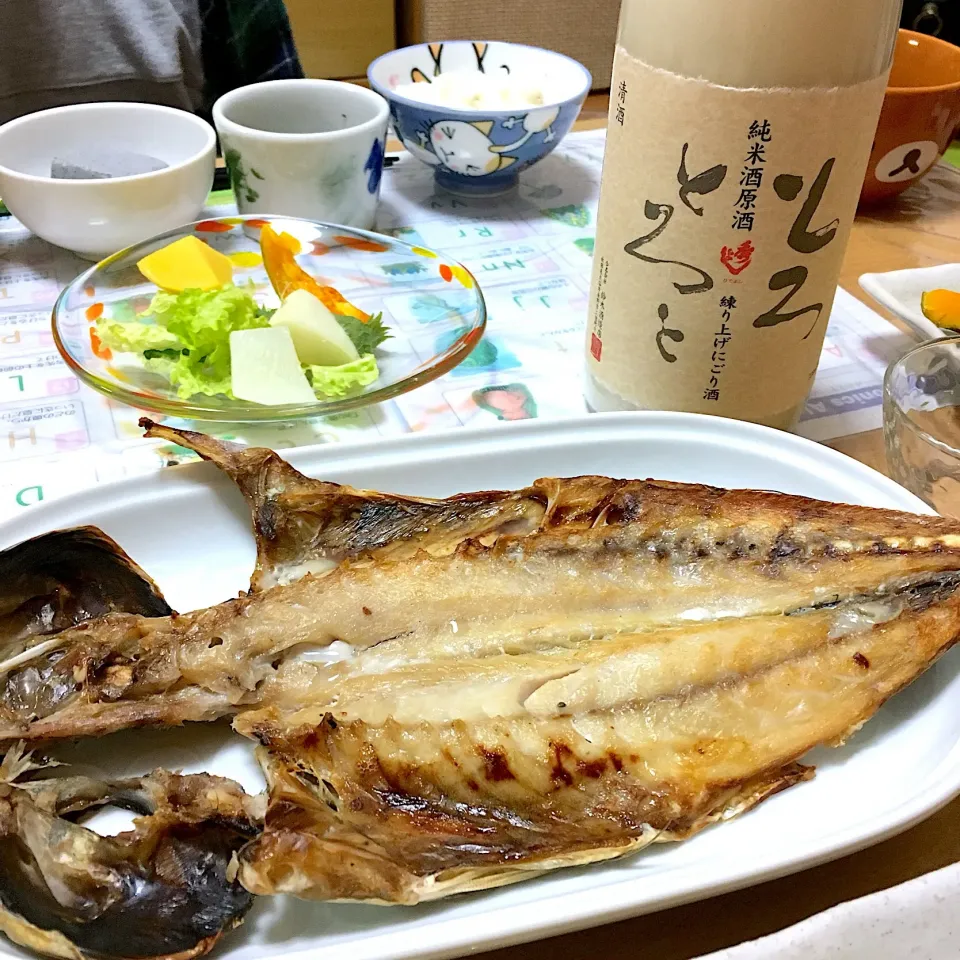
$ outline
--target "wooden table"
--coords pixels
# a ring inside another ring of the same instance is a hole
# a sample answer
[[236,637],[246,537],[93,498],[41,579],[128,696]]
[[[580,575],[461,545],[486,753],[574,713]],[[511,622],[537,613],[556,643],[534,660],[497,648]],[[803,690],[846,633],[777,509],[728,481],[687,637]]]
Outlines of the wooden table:
[[[684,960],[779,930],[836,904],[892,886],[960,860],[960,798],[917,827],[865,851],[795,875],[711,899],[574,934],[478,955],[478,960],[535,960],[558,957],[568,960]],[[857,217],[841,275],[841,286],[877,310],[856,282],[861,273],[937,264],[960,259],[960,172],[942,163],[921,183],[909,189],[893,206]],[[830,445],[886,474],[886,467],[881,430],[832,440]],[[582,130],[606,125],[606,97],[591,97],[577,126]]]

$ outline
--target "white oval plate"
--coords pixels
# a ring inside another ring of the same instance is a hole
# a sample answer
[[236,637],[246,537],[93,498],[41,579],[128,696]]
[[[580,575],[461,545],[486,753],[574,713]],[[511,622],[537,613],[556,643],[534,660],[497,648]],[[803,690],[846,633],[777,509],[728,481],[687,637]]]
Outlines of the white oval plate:
[[[449,957],[561,933],[710,896],[815,865],[882,840],[920,821],[960,793],[960,682],[958,653],[950,654],[891,702],[841,750],[817,749],[808,759],[819,766],[817,778],[774,797],[740,819],[710,828],[684,844],[656,846],[624,860],[559,872],[536,881],[414,908],[308,903],[287,898],[261,899],[240,931],[227,937],[217,956],[226,959],[390,960]],[[929,513],[923,503],[882,475],[832,450],[792,435],[734,421],[675,413],[604,414],[564,421],[535,421],[385,440],[374,445],[303,448],[288,458],[305,473],[368,488],[434,496],[469,490],[519,487],[538,477],[592,473],[778,490],[851,503]],[[247,511],[233,487],[210,464],[192,464],[94,489],[34,508],[0,529],[3,546],[58,527],[94,522],[119,541],[157,580],[172,604],[180,609],[219,601],[245,587],[255,558]],[[156,765],[234,776],[252,790],[262,785],[249,744],[218,724],[163,731],[137,731],[79,744],[65,752],[78,762],[98,763],[117,775],[142,772]],[[23,955],[0,942],[0,956]]]

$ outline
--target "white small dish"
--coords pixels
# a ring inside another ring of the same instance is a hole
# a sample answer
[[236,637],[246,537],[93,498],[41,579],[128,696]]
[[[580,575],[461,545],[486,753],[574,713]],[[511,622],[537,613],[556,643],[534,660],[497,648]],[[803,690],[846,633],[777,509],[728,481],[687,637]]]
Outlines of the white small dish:
[[960,291],[960,262],[929,267],[865,274],[859,278],[860,287],[880,304],[899,318],[924,340],[944,336],[945,332],[924,316],[921,309],[921,297],[924,292],[942,288]]
[[[70,105],[28,114],[0,127],[0,196],[12,214],[37,236],[92,261],[196,219],[210,191],[214,174],[216,138],[211,125],[184,110],[144,103],[104,102]],[[166,168],[147,173],[109,179],[69,180],[51,178],[52,157],[78,147],[110,147],[145,154],[169,164]]]
[[[954,650],[890,702],[840,749],[817,749],[808,759],[819,767],[815,779],[777,795],[741,818],[709,828],[685,843],[658,846],[629,858],[557,872],[534,881],[415,907],[386,907],[262,897],[241,929],[224,940],[216,954],[223,960],[438,960],[570,931],[712,896],[810,867],[875,843],[919,822],[960,793],[960,650]],[[929,513],[922,502],[889,479],[834,450],[790,434],[742,422],[684,413],[635,412],[550,421],[538,420],[380,440],[372,444],[324,445],[289,451],[289,460],[305,474],[360,487],[438,497],[468,490],[517,488],[540,476],[570,476],[589,473],[769,489],[870,506]],[[0,547],[52,530],[92,522],[116,539],[158,584],[171,604],[181,611],[220,601],[246,588],[255,559],[248,513],[234,485],[210,464],[200,463],[107,484],[25,510],[0,528]],[[156,766],[232,776],[253,791],[263,786],[251,746],[221,725],[193,724],[167,731],[128,731],[100,741],[80,741],[66,760],[94,764],[114,776],[131,776]],[[0,960],[23,960],[24,954],[0,938]]]

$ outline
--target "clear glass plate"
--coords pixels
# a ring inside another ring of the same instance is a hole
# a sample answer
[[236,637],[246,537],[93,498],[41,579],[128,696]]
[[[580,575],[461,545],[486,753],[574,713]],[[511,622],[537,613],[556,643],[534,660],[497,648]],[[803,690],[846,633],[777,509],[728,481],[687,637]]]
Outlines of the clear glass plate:
[[[336,225],[283,217],[241,216],[196,222],[116,253],[80,275],[62,292],[53,310],[53,334],[58,350],[80,379],[109,398],[155,413],[189,419],[240,422],[286,421],[343,412],[394,398],[450,371],[468,356],[483,336],[486,320],[485,301],[474,278],[464,266],[428,249],[409,245],[390,237]],[[254,298],[266,308],[280,305],[260,258],[259,231],[267,223],[298,238],[303,252],[296,259],[301,267],[320,282],[337,288],[345,298],[369,314],[381,313],[393,337],[375,350],[381,376],[376,382],[347,396],[305,404],[267,406],[221,396],[181,399],[167,379],[147,371],[133,354],[111,353],[92,336],[95,322],[102,315],[126,322],[145,310],[157,288],[135,266],[144,256],[184,236],[194,234],[235,261],[234,283],[253,285]]]

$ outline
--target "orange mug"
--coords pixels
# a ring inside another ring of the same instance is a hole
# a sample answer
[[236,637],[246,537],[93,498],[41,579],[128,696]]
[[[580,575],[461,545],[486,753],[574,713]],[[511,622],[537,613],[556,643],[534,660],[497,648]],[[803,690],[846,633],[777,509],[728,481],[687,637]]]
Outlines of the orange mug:
[[960,123],[960,47],[928,35],[901,29],[898,34],[892,68],[860,200],[863,206],[894,197],[927,173],[948,148]]

